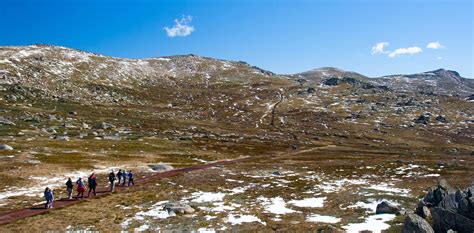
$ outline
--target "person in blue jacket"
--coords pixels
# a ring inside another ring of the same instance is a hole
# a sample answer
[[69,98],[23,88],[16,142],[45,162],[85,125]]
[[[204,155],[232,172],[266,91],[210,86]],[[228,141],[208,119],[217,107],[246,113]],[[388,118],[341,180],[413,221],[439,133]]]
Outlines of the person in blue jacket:
[[48,187],[47,186],[44,192],[44,197],[46,201],[45,206],[46,209],[53,208],[53,202],[54,198],[53,191]]
[[131,170],[129,170],[128,177],[128,186],[133,185],[134,185],[134,176]]

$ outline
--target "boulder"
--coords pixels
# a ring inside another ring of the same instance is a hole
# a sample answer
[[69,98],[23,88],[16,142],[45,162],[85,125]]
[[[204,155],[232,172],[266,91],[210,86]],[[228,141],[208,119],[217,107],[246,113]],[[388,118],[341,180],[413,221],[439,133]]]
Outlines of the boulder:
[[440,187],[437,187],[433,192],[433,200],[432,204],[433,206],[437,206],[445,197],[448,194],[447,191]]
[[435,207],[432,209],[433,223],[433,229],[437,232],[446,232],[451,229],[460,233],[470,233],[474,232],[474,220],[467,218],[464,216],[455,212],[439,207]]
[[0,144],[0,150],[13,150],[13,147],[10,146],[6,144]]
[[447,119],[443,116],[442,115],[438,115],[436,118],[436,122],[437,121],[440,123],[447,123]]
[[195,212],[195,210],[190,206],[186,204],[177,202],[168,202],[170,203],[166,203],[163,207],[163,210],[167,210],[170,215],[174,213],[175,214],[191,214]]
[[420,115],[415,121],[415,123],[420,124],[425,124],[425,125],[429,124],[430,120],[430,117],[427,115]]
[[458,203],[456,200],[455,194],[452,194],[445,196],[442,200],[437,206],[438,207],[444,208],[444,209],[456,212],[458,208]]
[[423,200],[420,200],[420,201],[415,211],[415,213],[419,216],[423,218],[426,218],[430,217],[431,214],[429,208],[428,208]]
[[162,172],[170,170],[174,169],[173,168],[172,166],[167,164],[161,163],[160,164],[150,165],[148,165],[152,170],[158,172]]
[[434,230],[426,220],[415,214],[408,214],[405,219],[404,224],[402,229],[402,233],[434,233]]
[[398,214],[400,210],[401,209],[397,206],[391,203],[386,201],[383,201],[377,205],[376,210],[376,214]]
[[474,220],[474,206],[473,199],[472,197],[470,198],[464,198],[458,201],[458,206],[457,213],[458,213],[466,217]]
[[439,179],[438,182],[438,187],[439,187],[445,190],[446,191],[448,191],[450,187],[449,183],[444,179]]

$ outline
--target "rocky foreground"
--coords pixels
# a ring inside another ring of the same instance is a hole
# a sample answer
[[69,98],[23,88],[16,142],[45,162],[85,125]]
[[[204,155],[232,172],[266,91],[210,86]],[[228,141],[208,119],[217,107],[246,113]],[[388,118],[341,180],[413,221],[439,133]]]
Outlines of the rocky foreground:
[[[474,186],[469,187],[464,190],[458,189],[454,189],[447,184],[446,180],[440,180],[438,186],[431,188],[423,199],[419,203],[414,213],[409,213],[405,219],[404,226],[402,232],[467,232],[474,232],[474,198],[473,196]],[[431,225],[427,222],[432,222],[432,225]]]

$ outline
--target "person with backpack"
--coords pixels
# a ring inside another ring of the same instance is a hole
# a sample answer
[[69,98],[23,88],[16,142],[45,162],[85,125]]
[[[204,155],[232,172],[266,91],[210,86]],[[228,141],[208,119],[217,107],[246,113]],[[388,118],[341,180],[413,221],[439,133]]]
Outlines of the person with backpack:
[[80,198],[83,198],[84,197],[84,193],[86,190],[85,185],[81,177],[79,177],[79,178],[76,182],[77,186],[77,190],[78,194],[77,193],[77,197],[78,199],[80,195]]
[[123,169],[122,174],[122,186],[125,187],[126,179],[127,178],[127,174],[125,169]]
[[134,176],[131,170],[129,170],[128,177],[128,186],[133,185],[134,185]]
[[110,192],[114,192],[115,182],[116,177],[114,172],[113,169],[110,173],[108,179],[109,177],[110,187]]
[[89,189],[88,196],[86,197],[89,197],[91,193],[92,190],[95,197],[96,195],[96,189],[97,183],[96,178],[94,173],[93,173],[88,177],[88,181]]
[[122,169],[119,169],[119,170],[116,176],[118,180],[118,186],[120,186],[122,177]]
[[68,178],[68,181],[66,182],[67,192],[67,197],[70,201],[72,198],[73,188],[73,184],[71,178]]
[[44,192],[44,197],[46,201],[45,206],[46,209],[53,208],[53,202],[54,198],[53,191],[48,187],[47,186]]

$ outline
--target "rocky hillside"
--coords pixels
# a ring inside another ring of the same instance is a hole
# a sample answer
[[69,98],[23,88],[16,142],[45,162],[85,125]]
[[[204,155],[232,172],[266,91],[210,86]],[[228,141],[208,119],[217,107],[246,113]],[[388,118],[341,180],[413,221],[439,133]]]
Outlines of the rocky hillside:
[[391,89],[402,92],[416,92],[438,94],[457,95],[463,97],[469,96],[474,93],[474,80],[461,77],[457,72],[449,70],[440,69],[417,74],[401,75],[394,75],[372,78],[353,72],[346,71],[331,67],[325,67],[293,75],[291,76],[302,81],[308,81],[333,85],[342,82],[356,83],[361,82],[379,86],[384,86]]
[[[96,116],[101,116],[102,120],[117,121],[117,126],[127,127],[140,134],[161,133],[167,132],[178,137],[196,134],[203,136],[219,129],[220,133],[233,135],[238,138],[257,138],[285,144],[295,141],[310,143],[315,140],[330,140],[338,143],[389,144],[411,148],[418,146],[469,153],[473,148],[464,143],[472,139],[473,103],[463,97],[472,93],[472,80],[461,78],[456,72],[441,70],[414,75],[369,78],[362,75],[333,68],[323,68],[294,75],[278,75],[243,62],[226,61],[192,55],[141,59],[128,59],[109,57],[62,47],[43,45],[33,45],[24,47],[0,47],[0,65],[1,127],[5,128],[2,135],[14,135],[32,127],[41,132],[53,132],[51,138],[61,138],[65,132],[71,136],[83,133],[81,125],[102,124]],[[437,135],[443,144],[435,143],[428,135]],[[417,127],[430,127],[420,135]],[[416,140],[404,140],[415,136]],[[62,119],[58,124],[54,119]]]
[[463,96],[463,97],[468,96],[474,93],[474,80],[461,77],[456,71],[441,69],[417,74],[407,75],[393,75],[381,77],[376,79],[376,83],[385,85],[391,88],[402,91],[405,90],[423,92],[427,92],[443,94],[449,94]]
[[53,98],[80,99],[113,102],[125,101],[131,102],[130,95],[126,95],[126,91],[138,90],[148,86],[157,86],[173,88],[177,86],[191,85],[188,79],[192,80],[193,85],[201,85],[206,87],[211,83],[217,83],[241,79],[244,83],[247,76],[268,77],[271,73],[241,62],[235,62],[219,60],[191,55],[155,58],[138,60],[107,57],[100,55],[62,47],[43,45],[34,45],[25,47],[0,47],[0,84],[27,89],[33,94]]

